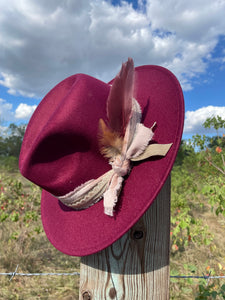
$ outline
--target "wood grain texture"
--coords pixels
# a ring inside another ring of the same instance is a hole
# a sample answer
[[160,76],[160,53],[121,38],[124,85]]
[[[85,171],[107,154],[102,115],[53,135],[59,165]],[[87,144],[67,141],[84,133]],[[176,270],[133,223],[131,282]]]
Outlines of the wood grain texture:
[[98,253],[81,258],[80,294],[79,299],[103,300],[104,299],[135,300],[140,299],[145,300],[164,300],[169,299],[169,254],[170,232],[170,175],[161,191],[149,209],[133,228],[130,229],[124,236],[109,247]]

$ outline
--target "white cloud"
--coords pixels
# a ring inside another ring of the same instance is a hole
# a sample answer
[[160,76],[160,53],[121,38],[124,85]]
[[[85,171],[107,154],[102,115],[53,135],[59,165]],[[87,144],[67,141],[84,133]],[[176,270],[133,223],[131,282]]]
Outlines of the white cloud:
[[37,106],[38,105],[29,105],[22,103],[20,103],[15,112],[15,118],[20,119],[26,120],[29,119],[35,110]]
[[5,100],[0,98],[0,125],[6,121],[11,120],[9,119],[13,119],[14,115],[13,117],[12,107],[12,104],[9,103]]
[[1,131],[5,128],[3,125],[4,123],[13,122],[17,122],[18,120],[19,119],[23,121],[27,121],[31,116],[35,109],[36,109],[37,105],[29,105],[22,103],[19,104],[14,113],[13,109],[13,105],[5,100],[0,98],[0,121]]
[[175,33],[179,39],[180,38],[194,42],[201,43],[208,42],[210,38],[215,38],[216,35],[224,33],[221,31],[225,24],[224,15],[224,11],[225,5],[224,1],[216,0],[217,1],[203,0],[191,0],[187,1],[167,0],[160,0],[160,4],[158,0],[147,1],[147,13],[152,22],[153,29],[160,29],[163,31],[169,31]]
[[1,126],[0,124],[0,136],[3,137],[7,136],[7,133],[8,127],[4,126]]
[[185,90],[192,89],[192,79],[206,71],[208,62],[220,36],[225,33],[225,2],[220,0],[192,0],[188,1],[168,0],[138,0],[139,7],[136,11],[127,2],[121,1],[121,6],[113,6],[110,1],[92,0],[75,1],[71,0],[19,0],[7,0],[0,0],[0,26],[1,30],[0,43],[0,83],[8,88],[10,93],[25,95],[32,97],[41,97],[60,80],[74,73],[83,72],[107,81],[114,77],[122,62],[129,56],[133,57],[136,65],[147,64],[159,64],[169,68],[180,80]]
[[212,106],[206,106],[208,107],[203,107],[195,111],[187,111],[185,116],[184,133],[185,134],[201,134],[216,133],[214,129],[204,129],[203,124],[207,118],[215,116],[219,116],[225,119],[225,105],[224,107]]

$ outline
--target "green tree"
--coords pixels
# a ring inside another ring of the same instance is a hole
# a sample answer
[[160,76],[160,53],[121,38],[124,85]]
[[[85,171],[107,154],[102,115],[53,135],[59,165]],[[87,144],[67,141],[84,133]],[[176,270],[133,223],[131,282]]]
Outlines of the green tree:
[[179,151],[178,151],[175,163],[175,165],[182,165],[186,157],[189,157],[194,155],[194,149],[191,143],[189,142],[184,141],[186,140],[182,140],[180,144]]
[[7,135],[3,136],[0,136],[0,155],[3,156],[13,156],[18,158],[19,156],[20,150],[22,143],[26,127],[26,125],[22,125],[16,126],[18,125],[11,123],[13,124],[10,124],[7,131]]
[[217,115],[217,116],[210,117],[206,119],[206,120],[203,124],[204,127],[207,128],[214,128],[216,131],[218,140],[220,138],[219,135],[219,129],[225,128],[225,120],[221,117]]

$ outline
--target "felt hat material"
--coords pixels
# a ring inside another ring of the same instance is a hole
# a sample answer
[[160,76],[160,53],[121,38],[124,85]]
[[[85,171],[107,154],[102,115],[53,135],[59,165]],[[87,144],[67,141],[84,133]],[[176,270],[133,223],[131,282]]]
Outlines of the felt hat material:
[[156,121],[157,125],[152,142],[159,144],[173,144],[164,158],[160,158],[156,156],[140,162],[134,162],[130,173],[125,179],[116,206],[114,216],[110,217],[104,214],[102,200],[84,210],[75,210],[62,204],[57,198],[66,194],[88,181],[99,177],[112,168],[100,152],[98,140],[98,125],[99,119],[106,119],[106,101],[109,94],[112,82],[106,83],[84,74],[77,74],[63,80],[46,95],[37,108],[29,122],[24,138],[21,150],[19,165],[22,174],[31,181],[43,188],[41,200],[41,214],[44,229],[49,240],[57,249],[66,254],[76,256],[84,256],[100,251],[113,243],[132,227],[151,205],[168,177],[176,157],[183,131],[184,111],[183,93],[179,83],[175,76],[169,70],[158,66],[148,65],[135,68],[134,87],[134,97],[140,105],[142,112],[142,123],[150,128]]

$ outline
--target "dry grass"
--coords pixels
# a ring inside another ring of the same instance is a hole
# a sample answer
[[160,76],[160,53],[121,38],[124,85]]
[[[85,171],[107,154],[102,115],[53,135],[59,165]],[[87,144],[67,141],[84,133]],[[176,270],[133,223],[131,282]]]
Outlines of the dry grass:
[[[1,261],[0,266],[1,272],[13,272],[18,264],[19,266],[17,272],[22,273],[70,273],[79,271],[79,258],[67,256],[56,250],[49,242],[43,232],[34,237],[35,236],[29,237],[29,231],[25,228],[20,226],[17,228],[18,223],[11,224],[10,230],[5,223],[1,228],[1,247],[0,245]],[[79,276],[38,276],[26,277],[16,276],[9,282],[10,277],[2,277],[0,279],[1,288],[0,293],[0,299],[78,299]],[[9,236],[14,232],[19,230],[21,232],[18,239],[9,239]]]
[[[32,220],[25,223],[22,218],[17,221],[12,221],[10,218],[0,223],[0,272],[13,272],[18,264],[19,266],[17,271],[21,273],[32,273],[36,272],[47,273],[79,272],[79,258],[67,256],[56,250],[48,241],[42,229],[40,214],[40,191],[35,190],[34,194],[33,186],[21,177],[17,171],[9,174],[15,180],[20,180],[24,183],[22,189],[25,194],[33,194],[33,199],[32,209],[37,211],[38,216],[37,220]],[[172,274],[187,275],[200,275],[209,273],[219,275],[225,273],[225,269],[220,268],[225,266],[225,219],[221,216],[217,216],[211,212],[207,200],[201,197],[201,201],[204,201],[204,207],[199,209],[197,204],[192,210],[193,214],[196,218],[201,218],[203,225],[208,225],[208,229],[214,238],[210,245],[198,245],[192,242],[183,250],[171,252],[171,262],[170,266]],[[10,277],[0,276],[0,299],[63,299],[67,300],[78,299],[79,280],[79,276],[42,276],[24,277],[16,276],[9,282]],[[205,284],[205,280],[193,279],[172,279],[170,288],[171,299],[177,300],[184,299],[194,299],[198,291],[199,284]],[[214,288],[218,290],[220,286],[225,283],[225,280],[215,280]],[[27,206],[22,213],[24,215],[27,209],[32,206]],[[40,229],[37,234],[36,228]],[[214,299],[212,298],[201,298],[204,299]],[[216,297],[216,299],[225,299]]]
[[[202,195],[198,195],[199,202],[192,207],[192,213],[195,219],[198,219],[202,221],[202,227],[208,226],[208,231],[213,238],[211,243],[208,246],[203,244],[199,245],[191,242],[185,249],[185,251],[172,252],[170,258],[170,269],[172,274],[200,276],[208,275],[223,276],[225,275],[225,218],[221,215],[216,216],[216,214],[211,211],[211,208],[207,201]],[[199,289],[199,285],[203,285],[207,290],[207,285],[214,285],[210,290],[212,294],[212,290],[219,291],[222,285],[225,284],[225,279],[212,279],[208,282],[204,279],[171,279],[170,288],[170,299],[177,300],[183,299],[186,300],[196,299]],[[212,296],[204,297],[199,299],[207,300],[214,299],[221,300],[225,298],[221,296],[217,296],[216,298],[212,298]],[[198,205],[200,202],[204,204],[202,207]]]
[[[36,210],[38,214],[37,220],[28,220],[26,223],[22,217],[17,221],[13,221],[9,218],[0,223],[0,273],[9,273],[14,271],[17,265],[19,265],[17,272],[22,273],[70,273],[79,271],[79,258],[67,256],[56,250],[49,242],[42,228],[40,213],[40,189],[37,193],[35,189],[35,202],[32,210]],[[8,276],[0,276],[0,299],[78,299],[79,276],[38,276],[26,277],[16,276],[10,281]],[[22,191],[28,193],[34,193],[33,186],[21,177],[17,171],[9,174],[15,181],[20,179],[23,183]],[[24,217],[27,209],[31,207],[27,205],[22,212]],[[1,171],[2,179],[7,177]],[[36,232],[36,228],[41,228]],[[8,188],[4,186],[5,191]],[[10,210],[9,204],[7,209]],[[7,176],[9,175],[7,171]]]
[[[201,276],[209,274],[211,271],[211,275],[225,275],[225,226],[224,217],[220,216],[218,217],[214,215],[209,211],[207,211],[202,214],[203,225],[208,225],[208,229],[213,236],[214,237],[212,242],[209,246],[191,244],[182,252],[178,251],[175,255],[171,252],[170,267],[171,272],[176,270],[175,274]],[[199,289],[199,284],[206,286],[207,281],[203,279],[172,279],[170,285],[170,299],[177,300],[183,299],[188,300],[194,299]],[[225,279],[211,279],[208,284],[214,284],[214,289],[218,291],[223,284],[225,284]],[[208,297],[200,299],[216,299]],[[216,297],[217,300],[225,298]],[[223,269],[220,269],[222,265]]]

